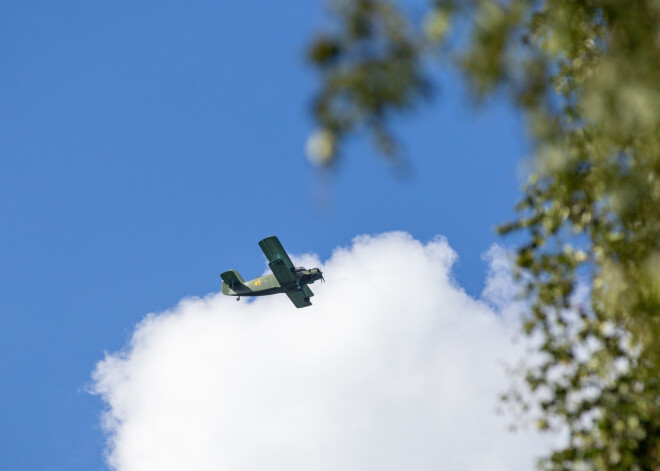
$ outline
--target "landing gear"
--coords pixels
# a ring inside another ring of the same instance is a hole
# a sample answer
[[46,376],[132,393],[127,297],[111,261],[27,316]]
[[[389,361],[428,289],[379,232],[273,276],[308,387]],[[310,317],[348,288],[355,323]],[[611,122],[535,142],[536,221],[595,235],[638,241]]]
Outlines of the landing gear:
[[236,300],[237,302],[240,301],[240,296],[238,296]]

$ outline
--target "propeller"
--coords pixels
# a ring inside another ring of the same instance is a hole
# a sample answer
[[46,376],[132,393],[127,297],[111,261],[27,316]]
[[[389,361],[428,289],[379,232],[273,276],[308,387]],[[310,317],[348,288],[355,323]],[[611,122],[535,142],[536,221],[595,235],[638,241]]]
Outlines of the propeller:
[[323,284],[325,281],[325,279],[324,279],[322,271],[319,268],[318,274],[319,272],[320,279]]

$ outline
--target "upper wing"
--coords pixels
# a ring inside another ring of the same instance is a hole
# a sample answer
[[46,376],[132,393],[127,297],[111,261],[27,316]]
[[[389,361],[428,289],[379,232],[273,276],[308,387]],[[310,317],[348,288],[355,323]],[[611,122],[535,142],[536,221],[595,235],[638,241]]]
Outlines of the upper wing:
[[292,271],[294,267],[292,262],[276,236],[272,236],[264,239],[259,242],[259,245],[269,261],[269,266],[277,279],[281,286],[296,282],[296,278]]
[[[302,291],[298,290],[293,290],[291,291],[286,291],[286,294],[296,307],[298,308],[307,307],[313,304],[308,300],[309,296],[306,296]],[[307,288],[306,286],[303,288]]]
[[289,288],[285,290],[285,293],[297,308],[307,307],[312,304],[308,298],[314,295],[309,287],[305,285],[298,289],[292,285],[297,284],[297,280],[292,271],[294,266],[288,255],[276,236],[271,236],[260,241],[259,244],[265,255],[268,258],[270,267],[281,286],[289,285]]

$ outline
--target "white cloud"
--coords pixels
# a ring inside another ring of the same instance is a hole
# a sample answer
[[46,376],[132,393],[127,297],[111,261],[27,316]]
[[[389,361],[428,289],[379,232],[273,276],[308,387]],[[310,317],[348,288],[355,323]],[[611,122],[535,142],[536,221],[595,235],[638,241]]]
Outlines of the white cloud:
[[[532,433],[510,434],[505,430],[509,420],[496,415],[497,396],[510,384],[501,361],[513,363],[522,348],[511,343],[515,326],[493,309],[505,310],[504,295],[510,291],[509,275],[501,261],[504,254],[491,251],[491,272],[485,292],[497,307],[469,297],[450,276],[456,254],[442,237],[423,245],[405,233],[389,233],[373,237],[359,236],[349,248],[336,250],[322,267],[327,284],[314,283],[314,306],[297,310],[284,295],[261,298],[247,304],[218,294],[182,300],[172,311],[148,315],[136,328],[132,340],[123,352],[109,355],[97,365],[92,388],[108,406],[103,418],[108,437],[108,462],[119,471],[208,470],[502,470],[511,471],[532,469],[535,458],[549,449],[549,439]],[[300,264],[317,265],[314,255],[296,258]]]

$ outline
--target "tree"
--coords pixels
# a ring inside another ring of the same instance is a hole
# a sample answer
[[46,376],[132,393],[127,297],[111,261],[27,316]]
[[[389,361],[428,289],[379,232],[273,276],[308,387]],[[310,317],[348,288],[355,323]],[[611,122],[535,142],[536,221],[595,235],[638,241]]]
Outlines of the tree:
[[[540,467],[553,470],[660,470],[660,144],[660,2],[656,0],[435,0],[418,27],[399,5],[387,0],[334,0],[330,2],[333,27],[318,34],[310,43],[309,58],[322,76],[313,111],[321,130],[311,140],[311,151],[321,165],[332,166],[340,152],[343,139],[351,132],[367,130],[386,157],[397,158],[399,148],[388,127],[392,115],[410,110],[428,97],[433,85],[424,72],[439,51],[462,71],[472,93],[480,99],[502,89],[523,112],[534,143],[535,172],[524,187],[517,219],[500,227],[501,233],[524,232],[529,238],[517,250],[518,275],[532,304],[524,320],[525,333],[541,337],[540,364],[526,367],[525,382],[541,409],[538,428],[565,427],[571,432],[568,445],[542,460]],[[584,285],[589,293],[581,299],[575,292]]]

